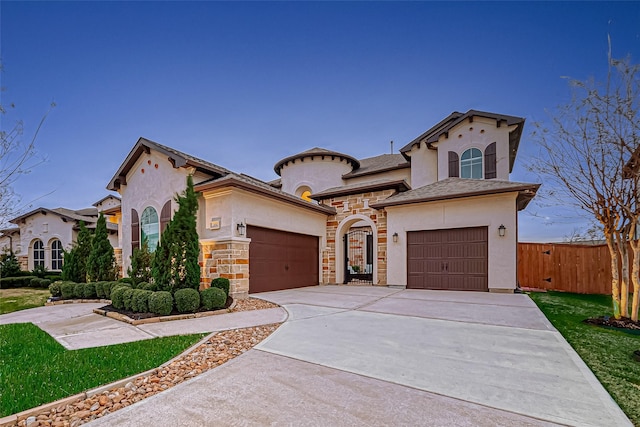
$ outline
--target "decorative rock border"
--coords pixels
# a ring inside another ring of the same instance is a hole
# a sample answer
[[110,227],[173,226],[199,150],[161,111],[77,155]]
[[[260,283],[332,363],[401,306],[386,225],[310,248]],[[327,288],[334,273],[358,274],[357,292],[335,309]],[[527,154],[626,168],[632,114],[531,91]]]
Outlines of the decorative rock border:
[[272,324],[212,333],[174,358],[157,368],[69,397],[18,413],[0,419],[0,427],[75,427],[152,396],[220,365],[244,353],[266,338],[278,328],[281,324]]
[[112,304],[111,300],[103,299],[68,299],[70,300],[65,300],[49,301],[45,302],[44,306],[50,306],[67,304],[90,303],[97,303]]

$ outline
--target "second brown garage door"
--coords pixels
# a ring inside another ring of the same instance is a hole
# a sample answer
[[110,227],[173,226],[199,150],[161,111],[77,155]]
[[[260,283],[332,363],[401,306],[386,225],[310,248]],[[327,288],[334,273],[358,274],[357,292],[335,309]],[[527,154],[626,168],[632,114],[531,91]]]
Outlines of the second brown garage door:
[[407,288],[416,289],[435,289],[458,290],[488,291],[488,250],[487,227],[466,228],[408,232],[407,239],[408,269]]
[[319,285],[318,237],[257,227],[247,226],[247,237],[251,238],[249,253],[249,293],[253,293],[296,288],[307,286]]

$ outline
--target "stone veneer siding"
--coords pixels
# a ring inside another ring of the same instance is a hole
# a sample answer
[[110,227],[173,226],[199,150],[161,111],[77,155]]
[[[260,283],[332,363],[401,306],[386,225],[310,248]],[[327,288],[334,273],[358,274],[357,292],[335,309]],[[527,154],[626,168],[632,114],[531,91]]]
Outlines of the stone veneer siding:
[[221,277],[229,279],[230,283],[230,295],[234,298],[242,299],[248,297],[249,285],[249,241],[225,240],[226,241],[206,242],[201,242],[200,258],[199,262],[201,269],[201,276],[200,289],[204,289],[210,287],[211,280],[215,278]]
[[327,247],[323,254],[323,264],[322,279],[323,283],[337,283],[336,266],[336,244],[342,244],[342,236],[336,237],[337,228],[341,221],[354,214],[359,214],[369,217],[376,226],[377,236],[377,247],[375,252],[377,267],[377,282],[373,285],[386,285],[387,279],[387,218],[386,211],[373,209],[367,206],[385,199],[396,193],[395,189],[384,190],[337,197],[321,200],[322,203],[335,208],[338,213],[327,218]]

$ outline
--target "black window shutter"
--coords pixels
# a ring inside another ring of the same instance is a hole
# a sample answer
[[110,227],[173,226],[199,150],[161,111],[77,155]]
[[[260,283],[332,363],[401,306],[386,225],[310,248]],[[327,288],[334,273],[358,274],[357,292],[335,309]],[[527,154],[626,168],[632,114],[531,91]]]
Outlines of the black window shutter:
[[171,219],[171,200],[170,200],[166,202],[161,211],[160,220],[160,228],[161,234],[165,230],[167,226]]
[[457,153],[452,151],[448,151],[449,173],[448,177],[459,177],[459,157]]
[[135,209],[131,209],[131,234],[132,254],[134,249],[139,249],[140,245],[140,227],[138,214]]
[[484,155],[484,175],[485,179],[491,179],[496,178],[497,174],[496,159],[496,141],[486,147]]

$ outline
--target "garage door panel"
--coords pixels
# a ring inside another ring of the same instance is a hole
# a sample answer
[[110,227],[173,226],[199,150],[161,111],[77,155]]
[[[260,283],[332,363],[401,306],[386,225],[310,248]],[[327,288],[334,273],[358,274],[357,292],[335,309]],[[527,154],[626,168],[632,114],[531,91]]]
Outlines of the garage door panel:
[[317,285],[319,281],[319,266],[318,237],[257,227],[247,226],[247,235],[251,240],[249,251],[249,293],[262,292]]
[[407,288],[416,288],[488,291],[488,238],[487,227],[435,230],[409,232],[407,236],[407,263],[408,269]]

